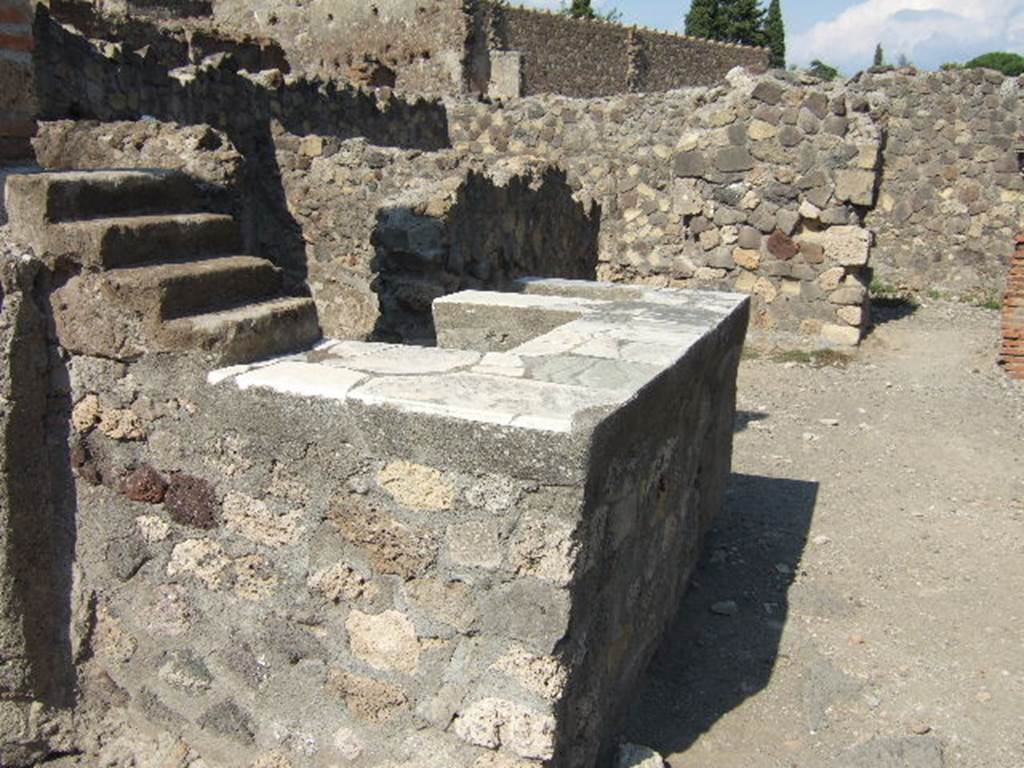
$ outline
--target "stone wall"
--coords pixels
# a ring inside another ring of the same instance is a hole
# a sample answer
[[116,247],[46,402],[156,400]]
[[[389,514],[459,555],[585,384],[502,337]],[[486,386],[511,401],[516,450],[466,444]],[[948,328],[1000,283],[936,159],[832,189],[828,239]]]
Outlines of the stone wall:
[[36,97],[32,57],[33,41],[32,30],[32,3],[28,0],[0,0],[0,165],[23,160],[31,157],[31,149],[29,141],[35,130]]
[[[152,136],[153,120],[200,128],[201,136],[186,137],[179,165],[187,166],[191,151],[216,152],[224,148],[235,168],[230,170],[245,205],[236,209],[243,223],[248,251],[266,256],[286,270],[291,290],[304,291],[307,275],[306,247],[300,227],[289,210],[277,158],[276,136],[315,136],[327,141],[363,137],[380,146],[439,149],[448,145],[446,109],[438,100],[403,99],[386,92],[369,93],[349,86],[267,70],[255,75],[239,69],[232,55],[212,54],[198,63],[171,68],[144,49],[132,52],[108,40],[88,38],[58,23],[41,9],[37,26],[37,54],[41,64],[41,118],[48,120],[138,121],[145,117],[138,129],[140,137]],[[60,132],[42,140],[50,167],[82,165],[107,153],[128,160],[132,150],[122,153],[98,130],[91,134],[101,142],[92,150],[83,150],[83,142]],[[62,153],[60,146],[79,146],[80,155]],[[168,153],[157,149],[141,153],[155,158]],[[154,35],[167,34],[153,27]]]
[[559,13],[543,12],[521,7],[499,7],[491,10],[494,42],[503,50],[518,52],[521,56],[521,95],[552,93],[578,97],[592,97],[626,93],[667,91],[684,87],[713,85],[723,79],[727,71],[739,65],[763,71],[768,66],[768,52],[764,49],[718,43],[655,30],[632,28],[609,22],[574,19]]
[[[521,261],[530,271],[552,276],[583,276],[584,255],[593,239],[590,222],[600,222],[598,275],[606,279],[741,290],[756,295],[754,318],[759,327],[798,331],[837,343],[855,343],[866,325],[869,236],[862,226],[864,212],[874,204],[881,136],[865,98],[851,98],[841,86],[806,87],[782,78],[755,80],[737,73],[730,84],[710,89],[588,100],[547,96],[491,105],[463,100],[410,102],[381,92],[377,96],[268,71],[254,74],[234,70],[229,57],[212,55],[200,63],[171,70],[49,23],[40,38],[40,51],[49,62],[46,116],[77,115],[109,121],[146,115],[187,124],[208,124],[222,131],[243,159],[239,184],[251,250],[287,268],[295,289],[311,288],[329,333],[407,338],[424,321],[432,297],[477,284],[501,285],[501,260],[530,240],[523,235],[533,228],[536,254],[556,242],[571,250],[560,264],[548,253],[544,269],[532,255]],[[541,206],[522,197],[496,217],[475,216],[480,226],[442,225],[440,250],[429,241],[415,259],[390,257],[381,250],[392,227],[383,209],[432,205],[442,221],[470,167],[483,168],[500,160],[563,168],[576,200]],[[437,262],[480,247],[490,252],[490,265],[436,269]],[[62,167],[105,154],[80,150],[73,155],[46,151],[50,167]],[[534,214],[495,228],[491,244],[472,238],[506,216],[519,217],[529,208]],[[66,142],[49,132],[44,144]],[[209,134],[214,149],[224,140]]]
[[[515,161],[490,164],[461,160],[452,151],[417,158],[351,141],[314,158],[304,154],[301,142],[280,141],[278,146],[285,191],[307,243],[310,286],[318,305],[322,325],[329,335],[420,342],[433,340],[432,300],[449,293],[472,288],[507,289],[516,278],[528,276],[595,278],[600,215],[575,200],[562,172],[543,163]],[[375,181],[365,183],[371,172]]]
[[68,747],[62,730],[67,724],[67,710],[74,698],[73,652],[68,641],[72,563],[75,535],[74,504],[66,438],[69,409],[66,371],[49,331],[46,294],[49,277],[39,264],[8,243],[5,228],[0,228],[0,403],[0,677],[0,764],[14,766],[29,765],[52,751]]
[[738,75],[732,85],[706,90],[587,100],[540,96],[493,106],[463,102],[449,105],[452,141],[458,151],[486,158],[532,154],[562,165],[580,200],[597,202],[601,212],[599,278],[609,280],[744,291],[754,295],[753,322],[759,327],[796,331],[840,343],[856,343],[866,319],[870,234],[863,226],[863,215],[874,204],[882,135],[865,99],[835,85],[804,86],[771,77],[755,80]]
[[[107,2],[97,4],[87,0],[48,0],[48,15],[60,23],[72,26],[84,36],[115,41],[124,49],[135,51],[144,50],[146,61],[170,69],[200,62],[210,54],[228,54],[237,68],[256,71],[274,68],[286,73],[291,70],[285,53],[278,43],[271,39],[223,29],[209,18],[163,14],[159,5],[140,7],[134,3],[121,6]],[[189,10],[189,5],[176,2],[173,9],[183,12]]]
[[867,216],[866,223],[878,236],[873,261],[879,280],[896,287],[967,299],[992,300],[1002,295],[1006,267],[999,255],[1019,230],[1024,210],[1024,179],[1020,171],[1017,152],[1020,132],[1024,127],[1021,81],[987,70],[925,73],[906,71],[867,72],[850,85],[852,89],[868,98],[887,128],[878,204]]
[[1002,320],[1002,344],[1000,358],[1000,363],[1010,378],[1024,380],[1024,237],[1018,236],[1016,240],[1016,250],[1011,258],[1010,267],[1006,283],[1006,292],[1003,299]]
[[464,62],[471,22],[460,0],[381,0],[371,3],[360,0],[314,0],[305,3],[287,4],[274,0],[213,0],[214,17],[222,26],[273,37],[281,42],[293,66],[299,71],[331,77],[361,80],[372,76],[372,71],[382,66],[390,72],[390,85],[412,93],[435,94],[460,93],[466,89]]
[[[123,362],[60,351],[48,334],[47,284],[61,280],[42,263],[20,257],[4,264],[0,340],[7,353],[0,383],[0,427],[4,436],[0,566],[3,765],[26,768],[49,754],[78,754],[87,764],[171,768],[310,768],[338,764],[401,768],[491,768],[555,764],[583,768],[612,746],[617,718],[678,601],[728,474],[738,359],[747,319],[743,298],[537,283],[502,310],[492,341],[507,349],[503,331],[519,300],[551,307],[559,319],[527,334],[513,353],[336,342],[276,364],[235,367],[208,377],[212,361],[200,355],[149,355]],[[63,492],[72,528],[42,510],[61,476],[74,485]],[[55,670],[72,675],[76,698],[53,697]],[[464,313],[486,308],[486,298],[461,299]],[[625,435],[643,435],[625,455],[620,448]],[[397,383],[406,390],[374,399]],[[571,338],[547,334],[563,324]],[[39,642],[50,631],[60,643]]]

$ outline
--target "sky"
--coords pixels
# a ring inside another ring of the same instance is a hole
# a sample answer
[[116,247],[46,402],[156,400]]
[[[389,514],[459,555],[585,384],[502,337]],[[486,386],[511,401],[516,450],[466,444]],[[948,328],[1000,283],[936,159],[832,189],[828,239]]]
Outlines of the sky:
[[[963,62],[983,53],[999,50],[1024,53],[1024,0],[781,0],[787,31],[787,60],[804,66],[814,59],[820,59],[841,69],[844,74],[850,75],[871,65],[876,45],[881,42],[888,62],[895,62],[901,53],[920,68],[935,69],[945,62]],[[622,13],[624,23],[681,31],[690,0],[594,0],[593,7],[605,10],[616,8]],[[559,0],[513,0],[534,7],[557,8],[563,3]]]

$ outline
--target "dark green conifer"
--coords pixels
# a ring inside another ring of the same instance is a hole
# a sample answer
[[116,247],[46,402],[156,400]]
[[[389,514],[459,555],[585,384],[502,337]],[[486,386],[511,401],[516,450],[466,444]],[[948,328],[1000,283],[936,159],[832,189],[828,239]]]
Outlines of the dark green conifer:
[[785,28],[781,10],[781,0],[771,0],[766,17],[764,35],[766,44],[771,50],[771,66],[778,68],[785,68],[786,62],[786,55]]
[[760,6],[758,0],[719,0],[719,15],[720,35],[716,38],[724,41],[749,45],[765,45],[765,39],[764,20],[765,12]]
[[572,0],[571,6],[568,9],[568,15],[575,18],[579,18],[592,19],[597,17],[596,13],[593,9],[590,0]]
[[685,18],[685,31],[688,36],[709,39],[720,39],[721,29],[719,11],[719,0],[692,0],[691,7]]

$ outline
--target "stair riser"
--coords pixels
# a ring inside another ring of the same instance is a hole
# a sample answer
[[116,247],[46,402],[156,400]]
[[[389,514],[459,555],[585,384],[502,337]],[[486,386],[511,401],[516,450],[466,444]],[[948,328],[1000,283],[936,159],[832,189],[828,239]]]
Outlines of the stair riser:
[[189,324],[188,318],[180,319],[165,324],[160,335],[160,345],[168,349],[200,350],[212,355],[221,364],[243,363],[291,353],[310,348],[322,337],[315,305],[310,301],[296,307],[237,322],[221,324],[214,327],[203,327]]
[[169,221],[138,227],[111,226],[96,237],[83,238],[77,251],[85,263],[104,269],[112,269],[162,261],[237,253],[242,250],[241,237],[237,222],[217,219],[200,223],[180,221]]
[[170,282],[159,287],[159,315],[161,319],[172,319],[188,315],[205,313],[263,300],[279,294],[282,284],[281,273],[268,264],[265,268],[199,275]]
[[11,218],[26,226],[36,228],[45,224],[88,219],[103,216],[122,216],[165,213],[181,213],[200,210],[204,195],[196,181],[180,173],[152,171],[84,174],[69,173],[17,175],[9,178],[7,184],[7,205],[12,214]]
[[194,183],[183,177],[170,177],[166,180],[140,179],[116,185],[109,184],[70,183],[51,186],[47,194],[46,217],[49,222],[61,222],[109,216],[186,213],[201,210],[203,202],[202,193]]

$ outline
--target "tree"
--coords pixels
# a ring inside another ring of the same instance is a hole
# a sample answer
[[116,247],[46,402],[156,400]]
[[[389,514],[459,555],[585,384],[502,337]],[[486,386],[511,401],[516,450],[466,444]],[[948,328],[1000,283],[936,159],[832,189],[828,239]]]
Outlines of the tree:
[[729,42],[751,45],[762,45],[766,42],[764,24],[765,11],[759,6],[759,0],[719,0],[720,35],[717,39]]
[[597,12],[593,8],[590,0],[572,0],[571,5],[567,6],[563,6],[561,12],[573,18],[592,19],[601,19],[607,21],[620,21],[622,17],[622,12],[615,8],[603,13]]
[[721,31],[719,0],[692,0],[690,9],[686,16],[685,27],[686,34],[695,37],[707,39],[720,39]]
[[567,14],[575,18],[583,18],[592,19],[597,17],[596,12],[592,8],[590,0],[572,0],[571,5],[567,10]]
[[902,68],[912,67],[913,63],[909,59],[904,53],[900,53],[897,60],[897,67]]
[[839,71],[835,68],[817,59],[811,62],[809,71],[813,75],[823,80],[835,80],[839,75]]
[[785,68],[786,56],[785,28],[781,10],[781,0],[771,0],[765,21],[764,36],[767,44],[771,51],[771,66],[779,68]]
[[875,52],[874,57],[873,66],[878,67],[884,66],[884,52],[881,43],[878,43]]
[[1007,76],[1016,77],[1024,73],[1024,57],[1018,54],[1003,52],[990,52],[965,63],[965,68],[986,68],[996,70]]

